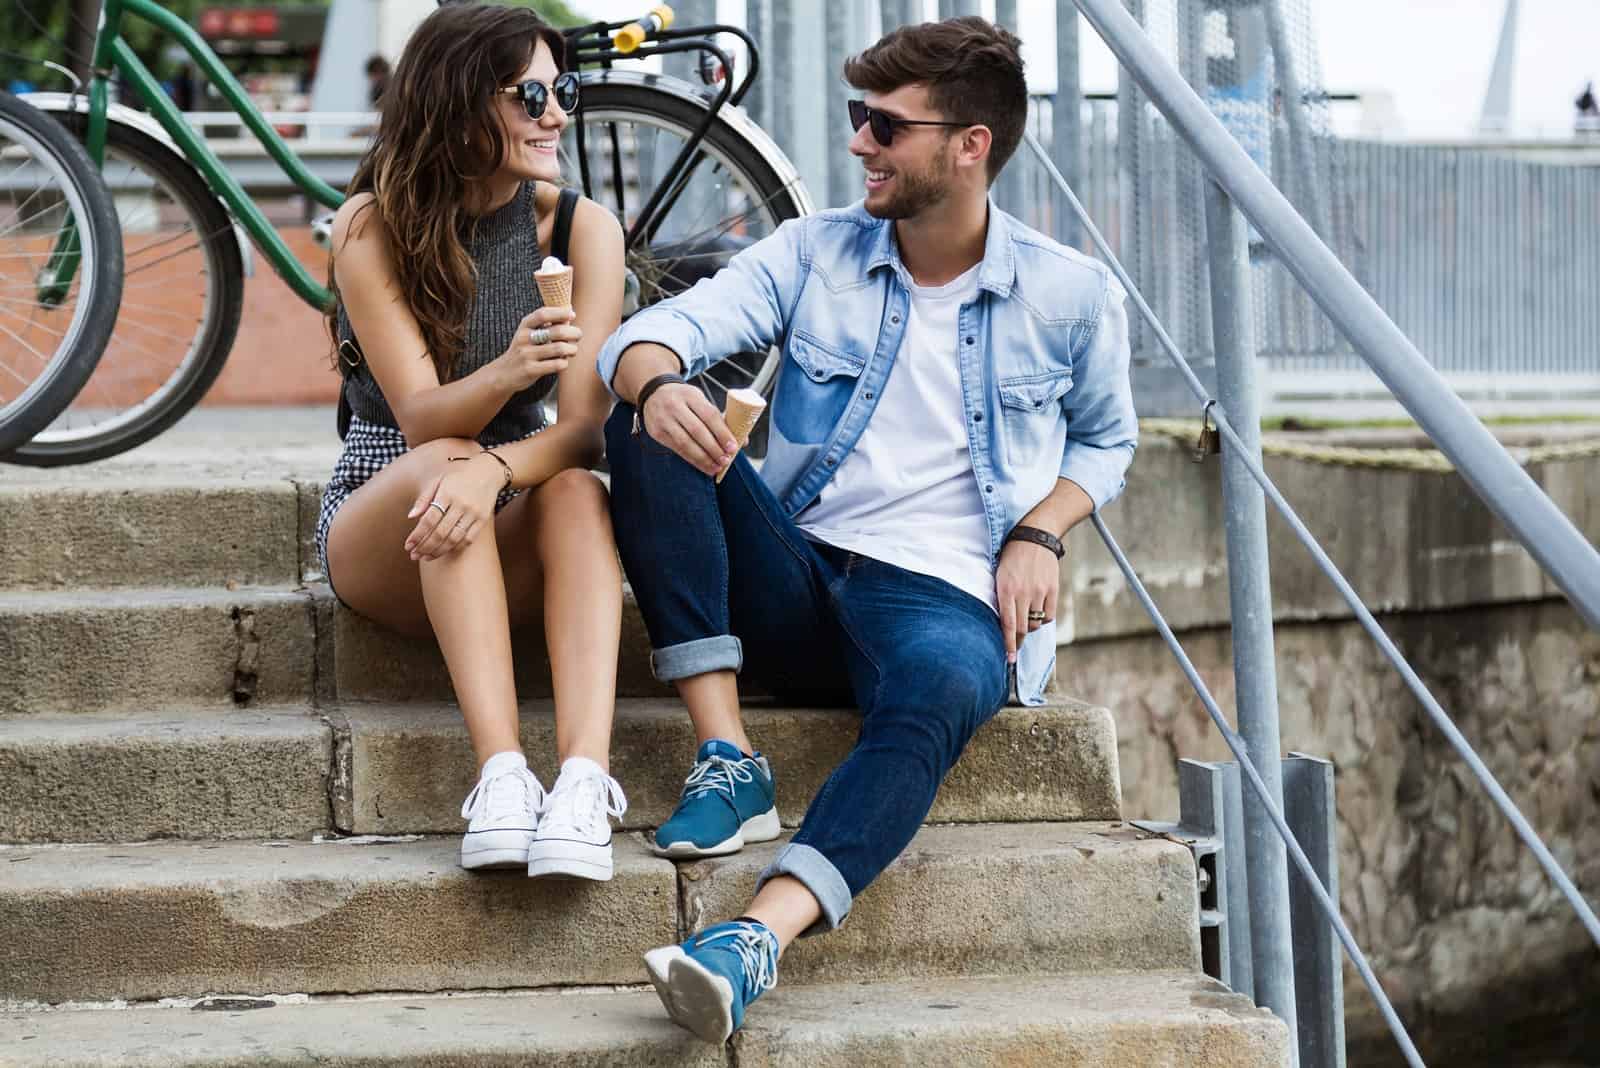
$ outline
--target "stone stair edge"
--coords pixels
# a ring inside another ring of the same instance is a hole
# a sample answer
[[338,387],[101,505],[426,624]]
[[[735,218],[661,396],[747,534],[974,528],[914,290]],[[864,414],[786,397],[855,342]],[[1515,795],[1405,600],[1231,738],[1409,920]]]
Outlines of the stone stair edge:
[[[650,855],[639,835],[619,835],[616,880],[609,884],[527,879],[521,872],[471,873],[458,869],[455,837],[307,842],[155,842],[136,845],[5,847],[0,850],[0,925],[14,933],[0,948],[0,999],[49,1003],[230,993],[403,991],[632,983],[643,978],[637,955],[725,915],[707,912],[746,893],[780,842],[714,862],[675,863]],[[923,828],[905,855],[859,899],[852,922],[828,939],[804,940],[785,957],[791,977],[802,983],[831,967],[842,979],[917,974],[1019,973],[1199,969],[1193,867],[1185,849],[1120,823]],[[984,917],[986,937],[974,943],[972,916]],[[126,927],[130,914],[145,918],[137,931]],[[1010,877],[993,882],[984,876],[1003,869]]]
[[313,1054],[320,1063],[508,1065],[535,1061],[555,1068],[602,1063],[628,1068],[669,1063],[699,1068],[817,1065],[822,1068],[876,1061],[958,1063],[977,1048],[1014,1061],[1071,1065],[1160,1063],[1209,1068],[1275,1068],[1288,1062],[1288,1031],[1276,1018],[1211,980],[1189,973],[1151,973],[1147,975],[994,977],[777,988],[752,1007],[744,1028],[727,1048],[700,1042],[668,1021],[652,992],[632,990],[533,992],[488,996],[419,996],[320,1000],[208,1015],[210,1026],[200,1029],[184,1007],[0,1015],[0,1044],[9,1045],[17,1068],[88,1062],[178,1066],[297,1059]]

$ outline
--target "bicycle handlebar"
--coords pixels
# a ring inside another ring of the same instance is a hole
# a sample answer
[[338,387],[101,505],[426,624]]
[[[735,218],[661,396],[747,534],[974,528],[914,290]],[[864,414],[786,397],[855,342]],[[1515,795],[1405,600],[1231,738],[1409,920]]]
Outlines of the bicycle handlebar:
[[647,40],[670,27],[674,20],[674,13],[671,7],[665,4],[660,4],[651,9],[649,13],[617,30],[613,38],[614,45],[617,51],[623,54],[631,53]]

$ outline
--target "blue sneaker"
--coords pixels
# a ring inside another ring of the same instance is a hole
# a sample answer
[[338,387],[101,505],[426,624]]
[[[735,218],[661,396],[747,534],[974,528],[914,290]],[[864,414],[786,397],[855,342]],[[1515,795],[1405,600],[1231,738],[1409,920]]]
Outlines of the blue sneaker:
[[765,756],[746,756],[730,742],[713,739],[701,745],[694,765],[685,782],[678,805],[671,817],[656,830],[652,847],[659,856],[682,858],[724,855],[737,852],[747,843],[774,840],[780,833],[780,824],[774,801],[774,781]]
[[711,927],[680,944],[663,947],[645,953],[645,964],[660,999],[672,1020],[708,1042],[723,1043],[741,1026],[747,1007],[759,996],[776,985],[779,944],[776,936],[766,925],[754,920],[738,920]]

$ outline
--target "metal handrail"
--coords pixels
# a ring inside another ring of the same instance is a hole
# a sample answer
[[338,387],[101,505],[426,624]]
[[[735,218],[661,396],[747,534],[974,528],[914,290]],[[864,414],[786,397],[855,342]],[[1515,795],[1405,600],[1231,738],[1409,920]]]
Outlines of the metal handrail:
[[1489,432],[1250,158],[1197,94],[1157,50],[1119,0],[1074,0],[1075,4],[1175,130],[1187,142],[1217,184],[1228,193],[1288,269],[1483,500],[1557,584],[1592,628],[1600,629],[1600,554]]
[[[1171,69],[1116,0],[1073,0],[1173,126],[1189,142],[1219,187],[1236,199],[1269,245],[1483,498],[1558,583],[1591,625],[1600,626],[1600,556],[1433,370],[1279,192],[1253,164],[1189,86]],[[1029,132],[1025,141],[1058,187],[1196,397],[1211,414],[1232,458],[1246,470],[1307,549],[1427,712],[1567,900],[1596,944],[1600,946],[1600,920],[1503,788],[1264,471],[1258,458],[1203,386],[1037,138]],[[1099,514],[1093,524],[1231,749],[1279,838],[1366,984],[1409,1064],[1422,1065],[1419,1054],[1338,911],[1291,832],[1274,797]]]
[[1391,1002],[1327,890],[1321,882],[1254,764],[1249,758],[1242,739],[1229,725],[1215,700],[1129,561],[1098,513],[1093,513],[1091,521],[1121,570],[1130,587],[1173,654],[1240,767],[1241,773],[1249,783],[1284,843],[1289,856],[1310,890],[1318,905],[1334,927],[1340,941],[1377,1004],[1384,1019],[1410,1064],[1424,1068],[1421,1058]]

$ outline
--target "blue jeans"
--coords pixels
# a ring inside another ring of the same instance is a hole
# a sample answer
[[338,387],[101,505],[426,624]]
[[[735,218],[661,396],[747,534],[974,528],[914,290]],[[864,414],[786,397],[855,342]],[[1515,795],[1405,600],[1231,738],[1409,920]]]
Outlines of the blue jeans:
[[856,745],[815,796],[800,827],[761,879],[787,874],[805,884],[822,906],[821,930],[843,922],[853,899],[905,848],[927,816],[939,787],[975,730],[998,711],[1008,695],[1009,675],[998,618],[986,604],[946,582],[805,538],[742,453],[719,486],[646,434],[632,435],[633,407],[619,404],[606,425],[613,519],[621,557],[652,641],[652,671],[664,682],[718,670],[745,671],[786,704],[856,704],[863,717]]

